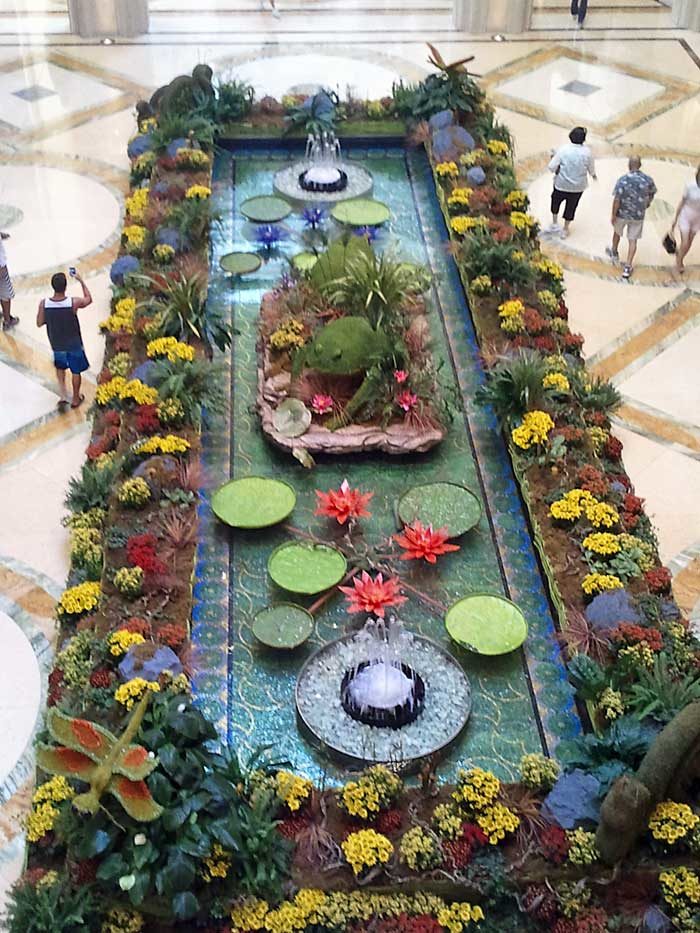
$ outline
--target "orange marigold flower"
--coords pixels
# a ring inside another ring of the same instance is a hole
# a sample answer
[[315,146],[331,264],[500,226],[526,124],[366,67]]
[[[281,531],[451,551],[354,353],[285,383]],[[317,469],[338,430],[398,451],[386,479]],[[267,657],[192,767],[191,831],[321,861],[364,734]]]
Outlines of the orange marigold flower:
[[404,550],[400,560],[414,560],[425,559],[428,563],[435,564],[438,556],[449,552],[458,551],[460,546],[447,543],[449,535],[446,527],[434,531],[431,525],[425,526],[417,519],[411,524],[404,527],[403,533],[393,535],[394,539]]
[[362,612],[384,618],[386,606],[399,605],[406,601],[406,597],[400,595],[399,588],[399,580],[395,577],[384,580],[382,574],[378,573],[374,579],[364,570],[360,578],[356,577],[353,580],[353,586],[339,587],[340,591],[346,594],[348,603],[347,612]]
[[337,520],[339,524],[343,525],[350,519],[354,519],[371,516],[365,507],[373,496],[374,492],[364,493],[357,489],[350,489],[347,479],[344,479],[339,489],[326,492],[316,490],[317,502],[316,515],[324,515]]

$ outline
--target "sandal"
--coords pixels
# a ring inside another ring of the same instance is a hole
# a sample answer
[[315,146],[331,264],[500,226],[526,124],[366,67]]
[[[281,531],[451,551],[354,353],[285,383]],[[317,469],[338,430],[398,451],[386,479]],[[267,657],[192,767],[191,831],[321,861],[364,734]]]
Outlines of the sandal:
[[16,316],[11,316],[7,319],[3,320],[3,329],[7,331],[16,326],[19,322],[19,318]]
[[71,408],[74,409],[78,408],[83,402],[85,398],[85,396],[81,394],[77,403],[75,402],[71,402]]

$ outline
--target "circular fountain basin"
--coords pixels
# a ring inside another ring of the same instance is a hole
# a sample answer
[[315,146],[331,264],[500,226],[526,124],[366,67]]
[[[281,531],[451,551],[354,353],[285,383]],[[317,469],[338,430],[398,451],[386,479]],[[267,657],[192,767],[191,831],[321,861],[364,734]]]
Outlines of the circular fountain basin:
[[[421,709],[411,721],[395,728],[378,727],[356,719],[344,709],[342,684],[350,671],[356,676],[363,666],[357,664],[356,635],[349,635],[324,646],[308,659],[298,676],[295,693],[297,716],[301,731],[314,746],[343,765],[354,767],[399,761],[407,772],[416,772],[428,757],[446,755],[462,735],[471,713],[471,690],[468,678],[458,661],[447,651],[429,639],[414,634],[401,657],[405,681],[421,682],[424,694]],[[407,683],[393,676],[384,696],[385,703],[400,696]],[[360,691],[370,690],[373,699],[377,699],[376,686],[360,683]],[[375,711],[382,708],[373,704]]]
[[399,729],[414,721],[423,711],[425,695],[425,686],[421,677],[406,664],[397,665],[376,660],[363,662],[354,669],[346,672],[341,683],[341,703],[346,713],[352,718],[367,725],[379,728]]
[[[276,193],[295,203],[301,204],[318,203],[333,203],[352,198],[369,196],[372,192],[373,182],[371,174],[362,167],[349,162],[341,162],[332,167],[316,165],[308,160],[301,160],[276,172],[274,178],[274,189]],[[301,178],[308,179],[308,185],[306,189],[302,186]]]

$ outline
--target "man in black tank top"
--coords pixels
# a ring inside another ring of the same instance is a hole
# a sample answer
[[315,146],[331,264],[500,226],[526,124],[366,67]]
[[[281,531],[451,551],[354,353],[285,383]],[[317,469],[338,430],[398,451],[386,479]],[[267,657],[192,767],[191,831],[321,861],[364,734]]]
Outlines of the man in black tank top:
[[[66,296],[67,279],[64,273],[56,273],[51,280],[53,296],[40,302],[37,317],[37,327],[46,325],[50,344],[52,348],[60,393],[58,405],[61,410],[70,403],[71,408],[77,408],[84,400],[84,395],[80,393],[82,373],[90,367],[85,354],[77,311],[92,304],[92,297],[81,276],[76,273],[75,277],[81,286],[83,294],[79,299]],[[69,368],[72,375],[72,398],[69,398],[66,382],[66,372]]]

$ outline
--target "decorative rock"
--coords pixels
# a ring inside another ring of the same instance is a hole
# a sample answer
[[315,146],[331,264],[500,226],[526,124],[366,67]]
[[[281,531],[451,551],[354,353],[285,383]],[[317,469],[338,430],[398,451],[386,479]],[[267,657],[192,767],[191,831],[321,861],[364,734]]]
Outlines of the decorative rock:
[[128,143],[127,152],[129,158],[133,160],[148,151],[152,148],[152,137],[150,133],[140,134],[132,138]]
[[586,619],[593,628],[599,631],[604,631],[614,628],[621,622],[640,623],[640,616],[628,592],[622,588],[600,594],[593,599],[585,611]]
[[155,239],[157,244],[169,245],[174,249],[179,252],[186,250],[189,244],[187,238],[177,230],[173,228],[161,227],[156,233]]
[[179,465],[177,460],[173,457],[169,455],[157,455],[148,458],[137,465],[133,472],[133,476],[142,478],[151,484],[161,485],[164,483],[173,482],[177,479],[179,472]]
[[475,141],[469,132],[460,126],[450,126],[434,133],[432,142],[435,158],[439,161],[455,161],[462,154],[475,148]]
[[136,257],[125,255],[117,258],[110,268],[110,278],[113,284],[119,287],[124,286],[124,276],[137,273],[140,268],[140,262]]
[[470,184],[475,186],[479,186],[485,183],[486,179],[486,174],[484,170],[481,166],[472,166],[467,172],[467,178]]
[[168,673],[175,677],[183,672],[183,667],[178,657],[173,650],[166,646],[160,646],[147,642],[144,644],[134,645],[128,651],[118,668],[120,676],[124,681],[139,677],[149,681],[157,681],[161,673]]
[[577,769],[561,776],[543,802],[542,814],[565,829],[571,829],[583,822],[597,823],[599,818],[600,802],[598,798],[600,783],[595,777],[581,770]]
[[175,159],[178,149],[189,147],[189,140],[185,138],[176,138],[169,143],[166,150],[167,158]]
[[133,379],[137,379],[149,386],[153,385],[155,369],[155,362],[152,360],[147,360],[140,364],[131,371],[130,378]]
[[259,102],[259,108],[262,113],[273,115],[284,115],[284,108],[280,102],[274,97],[269,95],[263,97]]
[[453,125],[454,121],[454,115],[452,110],[443,110],[433,115],[428,121],[431,131],[435,132]]
[[672,928],[671,920],[655,905],[651,905],[646,911],[644,915],[641,929],[641,933],[668,933]]

